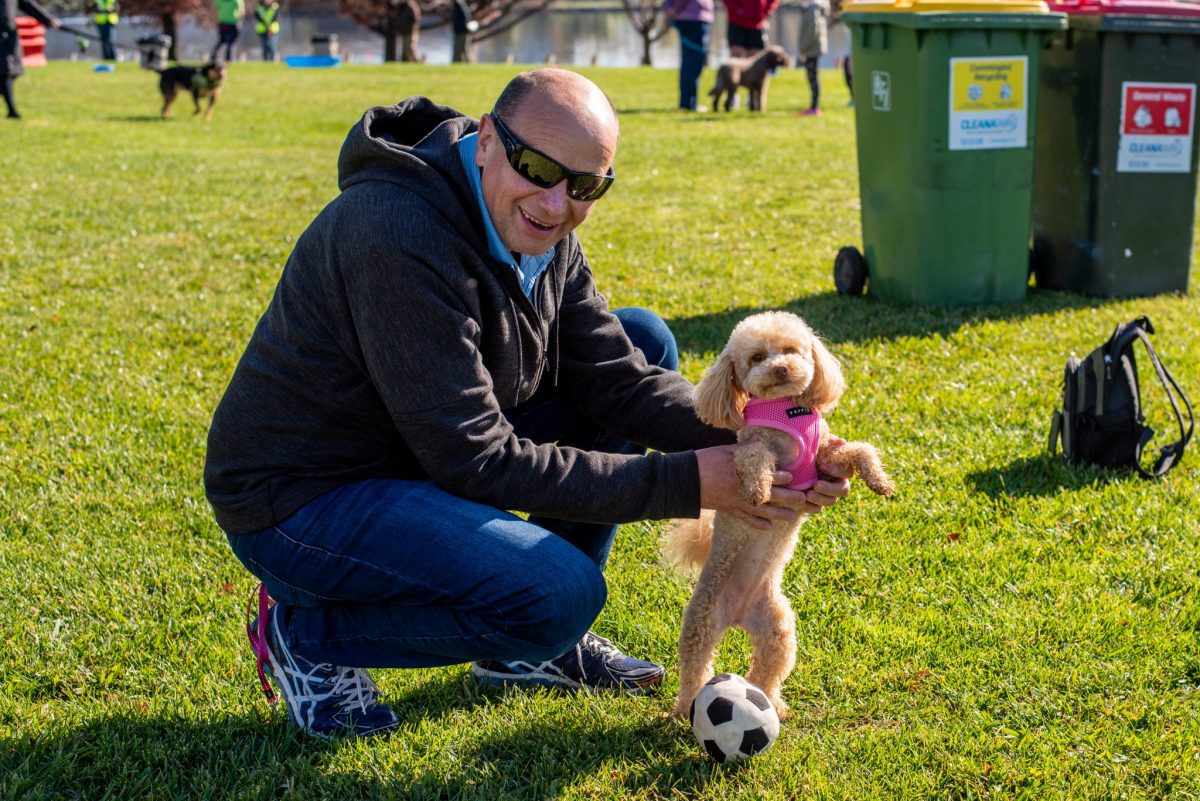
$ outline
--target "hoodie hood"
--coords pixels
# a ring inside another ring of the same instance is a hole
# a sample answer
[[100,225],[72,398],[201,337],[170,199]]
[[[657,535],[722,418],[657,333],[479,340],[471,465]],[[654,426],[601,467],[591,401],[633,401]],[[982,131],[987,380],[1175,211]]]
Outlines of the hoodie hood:
[[390,106],[370,108],[350,131],[342,147],[338,162],[339,188],[343,191],[363,181],[385,181],[401,185],[418,192],[422,186],[439,191],[449,188],[460,194],[466,179],[453,145],[465,135],[478,130],[478,122],[449,107],[439,105],[424,97],[413,97]]

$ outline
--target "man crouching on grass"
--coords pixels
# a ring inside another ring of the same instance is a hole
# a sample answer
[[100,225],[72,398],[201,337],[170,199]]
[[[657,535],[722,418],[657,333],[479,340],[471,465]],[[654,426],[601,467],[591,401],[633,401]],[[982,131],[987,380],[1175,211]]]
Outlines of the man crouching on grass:
[[[610,101],[596,85],[570,70],[540,69],[517,75],[479,122],[422,97],[368,110],[349,135],[339,156],[340,193],[302,234],[213,418],[205,471],[206,493],[238,559],[263,583],[249,633],[261,667],[280,689],[292,723],[317,736],[380,733],[399,725],[366,669],[431,667],[468,662],[479,682],[645,692],[661,683],[663,666],[628,656],[589,629],[606,603],[604,567],[619,522],[696,516],[701,508],[726,509],[766,530],[770,521],[818,511],[849,492],[846,478],[822,482],[807,493],[776,487],[770,504],[755,508],[740,498],[731,456],[733,436],[697,421],[690,384],[676,372],[675,340],[661,319],[642,309],[608,310],[574,232],[613,183],[619,124]],[[528,511],[527,521],[504,510]]]

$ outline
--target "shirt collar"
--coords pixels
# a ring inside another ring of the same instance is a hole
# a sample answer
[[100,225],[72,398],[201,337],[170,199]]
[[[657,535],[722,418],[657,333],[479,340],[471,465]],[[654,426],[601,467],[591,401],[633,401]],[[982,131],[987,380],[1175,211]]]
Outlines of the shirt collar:
[[483,220],[490,254],[497,260],[514,268],[523,292],[532,299],[538,278],[554,258],[557,249],[553,246],[543,254],[534,256],[523,254],[515,254],[518,258],[506,247],[496,230],[483,196],[481,182],[481,170],[475,162],[478,134],[473,132],[458,141],[458,150],[462,165],[467,176]]

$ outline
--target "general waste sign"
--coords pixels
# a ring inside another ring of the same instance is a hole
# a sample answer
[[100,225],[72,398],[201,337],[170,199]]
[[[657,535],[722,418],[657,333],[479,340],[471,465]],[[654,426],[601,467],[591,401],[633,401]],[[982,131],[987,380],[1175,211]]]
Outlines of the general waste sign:
[[1197,84],[1131,82],[1123,82],[1122,87],[1122,106],[1117,161],[1117,172],[1190,173]]
[[1028,58],[1024,56],[977,58],[950,58],[949,150],[1023,148],[1027,146],[1028,109],[1027,104]]

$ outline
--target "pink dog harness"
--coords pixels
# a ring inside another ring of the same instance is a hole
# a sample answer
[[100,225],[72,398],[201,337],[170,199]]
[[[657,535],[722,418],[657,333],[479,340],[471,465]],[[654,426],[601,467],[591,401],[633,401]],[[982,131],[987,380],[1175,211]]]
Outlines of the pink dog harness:
[[750,399],[743,413],[747,426],[758,426],[776,429],[791,435],[797,445],[797,459],[779,469],[793,474],[793,480],[786,488],[802,490],[812,487],[817,480],[816,456],[820,438],[820,413],[814,409],[794,405],[789,397],[770,400]]

